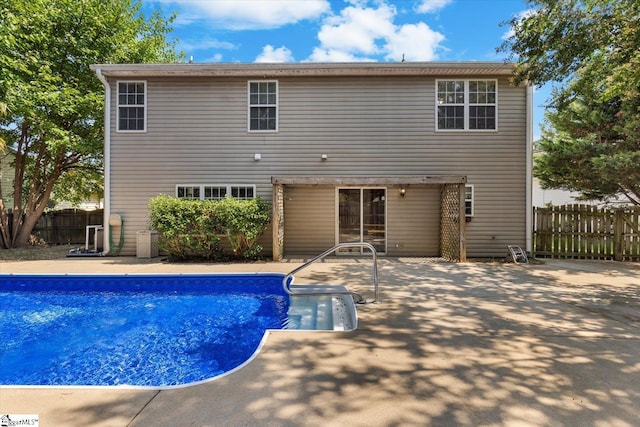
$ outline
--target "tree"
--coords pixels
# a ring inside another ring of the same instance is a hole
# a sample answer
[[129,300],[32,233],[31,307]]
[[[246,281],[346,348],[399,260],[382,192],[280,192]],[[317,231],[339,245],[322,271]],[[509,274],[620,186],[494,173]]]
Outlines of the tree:
[[509,21],[515,33],[498,49],[511,52],[512,58],[516,57],[515,83],[526,81],[539,86],[550,82],[555,86],[545,118],[545,126],[538,148],[543,152],[538,158],[534,172],[545,188],[561,188],[580,191],[583,198],[604,200],[623,193],[631,203],[640,204],[640,2],[634,0],[529,0],[529,4],[535,7],[523,16]]
[[11,227],[3,200],[0,193],[0,243],[5,247],[19,247],[27,244],[31,231],[53,194],[72,200],[102,191],[103,160],[103,86],[88,66],[93,63],[148,62],[173,62],[182,58],[174,51],[174,43],[166,40],[174,16],[166,21],[157,12],[147,19],[140,13],[140,3],[129,0],[0,0],[0,97],[7,105],[7,115],[0,119],[2,137],[15,154],[14,202]]

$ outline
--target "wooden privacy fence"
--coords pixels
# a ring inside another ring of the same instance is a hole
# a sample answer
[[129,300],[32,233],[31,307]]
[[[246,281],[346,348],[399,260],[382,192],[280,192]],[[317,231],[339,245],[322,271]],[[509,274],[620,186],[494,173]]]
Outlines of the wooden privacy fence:
[[32,234],[43,239],[48,244],[84,244],[86,236],[86,225],[103,225],[103,210],[86,211],[78,209],[66,209],[64,210],[47,212],[41,216],[33,230]]
[[619,261],[640,261],[640,208],[636,207],[610,208],[601,208],[589,205],[566,205],[541,208],[534,208],[534,255],[541,257],[593,259],[611,259]]

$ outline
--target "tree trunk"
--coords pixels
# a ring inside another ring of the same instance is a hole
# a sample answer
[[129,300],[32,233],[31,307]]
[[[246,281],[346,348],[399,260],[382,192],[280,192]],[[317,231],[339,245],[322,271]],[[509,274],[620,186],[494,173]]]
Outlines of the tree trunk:
[[38,218],[35,218],[35,221],[32,221],[33,215],[28,216],[30,217],[26,217],[24,221],[23,221],[19,230],[17,230],[17,234],[14,234],[14,242],[13,247],[18,248],[27,246],[29,243],[29,239],[32,230],[36,223]]
[[21,213],[22,219],[18,222],[14,221],[13,238],[13,242],[12,247],[17,248],[27,246],[29,243],[29,239],[34,228],[37,222],[43,213],[49,198],[50,191],[47,194],[43,196],[43,201],[37,204],[37,209],[29,208],[25,211]]
[[27,200],[26,206],[20,213],[22,217],[17,227],[14,227],[13,234],[13,247],[23,247],[28,245],[32,230],[43,213],[48,202],[54,185],[60,174],[57,167],[55,173],[48,177],[46,186],[41,191],[31,191]]
[[7,249],[11,248],[10,247],[10,238],[8,226],[9,224],[8,220],[8,216],[5,209],[4,202],[2,198],[0,198],[0,247]]
[[[10,238],[8,230],[8,216],[5,207],[3,196],[3,192],[1,180],[0,181],[0,247],[3,248],[8,249],[9,247]],[[2,105],[0,102],[0,112]]]

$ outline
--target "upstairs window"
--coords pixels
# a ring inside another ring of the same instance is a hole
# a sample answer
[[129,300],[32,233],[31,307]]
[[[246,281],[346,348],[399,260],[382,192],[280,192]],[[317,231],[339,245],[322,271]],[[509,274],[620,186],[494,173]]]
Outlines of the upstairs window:
[[437,130],[497,130],[497,80],[439,80],[435,83],[437,88],[436,101],[436,122]]
[[278,85],[277,81],[249,81],[249,131],[256,132],[274,132],[278,130]]
[[438,119],[438,129],[465,129],[464,111],[465,109],[465,93],[464,89],[465,85],[465,81],[438,81],[437,86],[438,90],[437,99],[438,105],[437,109]]
[[469,129],[474,130],[496,130],[496,81],[491,80],[487,81],[480,80],[468,81],[469,93]]
[[117,86],[118,90],[117,98],[118,102],[117,115],[117,127],[118,131],[143,132],[146,130],[146,82],[142,81],[132,81],[130,82],[118,82]]

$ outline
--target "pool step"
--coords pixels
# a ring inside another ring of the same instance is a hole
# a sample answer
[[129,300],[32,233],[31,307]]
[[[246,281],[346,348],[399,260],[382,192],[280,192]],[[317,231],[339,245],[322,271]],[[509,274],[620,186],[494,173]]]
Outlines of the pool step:
[[322,295],[324,296],[297,297],[293,298],[288,312],[289,320],[288,329],[313,330],[333,330],[333,318],[332,314],[333,310],[331,296]]
[[[290,304],[288,312],[288,322],[287,329],[304,330],[320,330],[349,331],[357,328],[357,313],[353,299],[351,295],[345,294],[346,288],[342,286],[330,285],[317,286],[309,285],[293,285],[294,295],[290,295]],[[301,291],[297,296],[294,291]]]
[[300,330],[320,330],[349,331],[357,328],[357,316],[351,296],[337,295],[312,295],[310,296],[293,296],[290,301],[287,329]]

